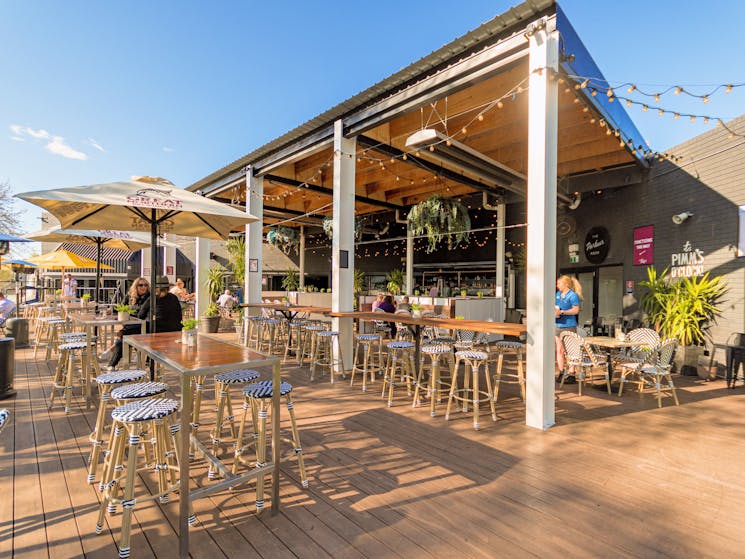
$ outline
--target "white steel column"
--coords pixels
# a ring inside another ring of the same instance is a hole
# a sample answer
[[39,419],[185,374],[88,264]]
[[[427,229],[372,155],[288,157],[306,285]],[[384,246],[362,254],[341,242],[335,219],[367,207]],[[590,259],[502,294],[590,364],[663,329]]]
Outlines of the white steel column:
[[407,226],[406,231],[407,235],[406,242],[406,293],[409,295],[414,295],[414,263],[414,258],[413,235],[412,229],[407,220]]
[[505,227],[506,223],[506,204],[502,199],[497,207],[496,255],[495,296],[499,301],[499,305],[501,309],[501,316],[504,320],[506,303],[504,288],[505,280],[505,249],[506,231]]
[[554,305],[556,262],[557,160],[557,130],[558,113],[557,82],[553,77],[553,71],[558,69],[558,33],[555,29],[555,19],[534,22],[533,32],[529,35],[530,53],[528,166],[527,203],[528,228],[527,238],[527,357],[526,425],[540,429],[547,429],[555,423],[554,395]]
[[[343,133],[343,121],[337,120],[334,124],[333,211],[332,266],[332,311],[337,312],[353,311],[354,246],[355,172],[355,162],[356,138],[344,138]],[[339,332],[339,345],[342,352],[345,368],[351,369],[353,353],[353,319],[333,318],[333,329]]]
[[305,264],[306,260],[305,247],[306,242],[305,227],[301,225],[300,229],[299,252],[299,287],[301,292],[305,286]]
[[196,261],[195,284],[196,299],[195,308],[195,319],[203,316],[206,309],[210,303],[208,291],[206,287],[210,265],[210,240],[205,238],[197,238],[196,239]]
[[[245,260],[246,270],[245,277],[244,300],[248,303],[260,303],[262,291],[262,240],[263,218],[263,177],[257,177],[253,175],[253,169],[250,165],[246,171],[246,212],[256,217],[256,221],[246,225]],[[254,312],[248,314],[258,314]]]

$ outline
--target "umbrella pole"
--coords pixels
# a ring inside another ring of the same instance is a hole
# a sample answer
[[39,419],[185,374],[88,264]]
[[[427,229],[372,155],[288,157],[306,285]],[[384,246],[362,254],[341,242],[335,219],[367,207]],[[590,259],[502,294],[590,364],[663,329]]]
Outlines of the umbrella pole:
[[99,239],[96,240],[97,248],[97,257],[96,276],[95,295],[95,299],[96,307],[100,302],[100,295],[99,290],[101,279],[101,268],[102,246],[103,242]]
[[156,269],[157,263],[157,228],[156,211],[153,207],[151,210],[151,265],[150,282],[151,286],[150,303],[150,333],[156,333],[156,305],[155,292],[157,277]]

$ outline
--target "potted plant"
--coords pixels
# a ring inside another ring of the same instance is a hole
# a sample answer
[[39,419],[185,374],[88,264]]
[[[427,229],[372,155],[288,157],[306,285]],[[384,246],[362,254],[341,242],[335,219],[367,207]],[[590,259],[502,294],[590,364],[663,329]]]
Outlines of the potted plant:
[[435,195],[415,205],[408,214],[407,219],[414,235],[426,235],[428,242],[426,252],[430,253],[434,251],[442,240],[446,240],[448,249],[452,250],[458,243],[468,241],[471,224],[467,208],[464,204],[454,198],[445,198]]
[[117,317],[118,321],[128,321],[131,315],[135,314],[135,310],[131,306],[127,304],[118,304],[114,308],[117,313]]
[[461,297],[466,297],[467,295],[467,289],[461,287],[460,292]]
[[181,340],[183,345],[190,346],[194,346],[196,342],[196,335],[197,333],[196,328],[198,321],[192,318],[188,318],[183,320],[182,321],[182,338]]
[[235,236],[229,238],[226,244],[230,265],[236,282],[239,286],[243,286],[245,278],[245,253],[246,249],[244,236]]
[[205,284],[209,297],[210,302],[204,313],[200,318],[200,330],[206,333],[214,333],[218,331],[220,318],[217,302],[223,288],[223,281],[225,274],[225,269],[219,266],[211,267]]
[[648,280],[639,283],[646,291],[641,298],[641,307],[662,338],[676,338],[680,344],[675,357],[676,370],[682,374],[696,374],[699,357],[703,355],[705,343],[710,339],[710,329],[722,312],[720,305],[729,289],[721,276],[710,278],[710,271],[699,277],[684,277],[674,281],[668,277],[668,268],[658,275],[653,266],[647,269]]
[[386,289],[394,295],[399,295],[405,282],[405,273],[403,269],[394,269],[386,274],[386,282],[387,280]]
[[421,317],[421,314],[423,307],[421,304],[414,303],[409,306],[411,306],[412,316],[417,318]]
[[81,296],[82,307],[87,307],[91,299],[91,298],[90,294],[86,293]]
[[289,268],[282,279],[282,287],[287,291],[296,291],[299,287],[299,275],[298,271],[293,269]]
[[365,275],[363,271],[355,268],[354,272],[353,281],[353,291],[354,295],[353,306],[353,310],[356,311],[359,309],[359,298],[361,295],[364,288],[365,279]]

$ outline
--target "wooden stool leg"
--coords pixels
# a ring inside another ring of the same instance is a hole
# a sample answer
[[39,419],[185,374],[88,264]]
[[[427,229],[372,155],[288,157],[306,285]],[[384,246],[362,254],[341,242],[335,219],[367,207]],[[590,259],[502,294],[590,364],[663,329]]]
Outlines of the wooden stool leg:
[[457,384],[458,373],[460,364],[460,358],[456,358],[454,362],[453,368],[451,376],[451,386],[449,392],[448,400],[446,408],[445,418],[446,422],[449,418],[450,413],[452,404],[455,397],[455,392]]
[[[258,439],[256,447],[257,467],[262,467],[266,465],[265,459],[266,447],[266,427],[268,411],[267,410],[267,405],[263,402],[254,403],[256,399],[254,399],[251,405],[258,405]],[[264,508],[264,490],[265,474],[260,474],[257,476],[256,491],[256,506],[257,514],[261,514]]]
[[105,427],[105,418],[109,400],[109,394],[113,386],[106,384],[100,386],[99,405],[96,421],[93,432],[91,433],[90,438],[93,446],[89,458],[89,467],[87,480],[89,484],[95,483],[95,476],[100,456],[101,447],[103,444],[102,434]]
[[309,485],[306,473],[302,449],[298,432],[296,418],[294,412],[294,405],[289,394],[285,395],[291,426],[293,450],[298,460],[298,465],[300,473],[301,484],[303,488],[308,488]]
[[[211,433],[212,445],[212,453],[217,456],[221,442],[222,427],[227,397],[228,399],[228,386],[223,383],[217,382],[215,388],[218,398],[215,424]],[[208,479],[215,479],[218,475],[218,470],[214,465],[210,464],[208,471]]]

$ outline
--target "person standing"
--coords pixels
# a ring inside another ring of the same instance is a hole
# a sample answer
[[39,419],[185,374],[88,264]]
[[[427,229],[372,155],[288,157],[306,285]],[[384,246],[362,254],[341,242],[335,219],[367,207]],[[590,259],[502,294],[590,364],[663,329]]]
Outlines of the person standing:
[[565,374],[564,384],[571,384],[575,382],[575,378],[565,370],[565,356],[563,346],[560,340],[561,333],[566,331],[577,332],[578,318],[582,296],[582,291],[580,283],[576,278],[566,275],[562,275],[557,279],[555,301],[555,336],[556,356],[559,372],[558,383]]
[[65,273],[62,284],[62,296],[69,298],[75,298],[77,295],[77,281],[73,277],[71,273]]

